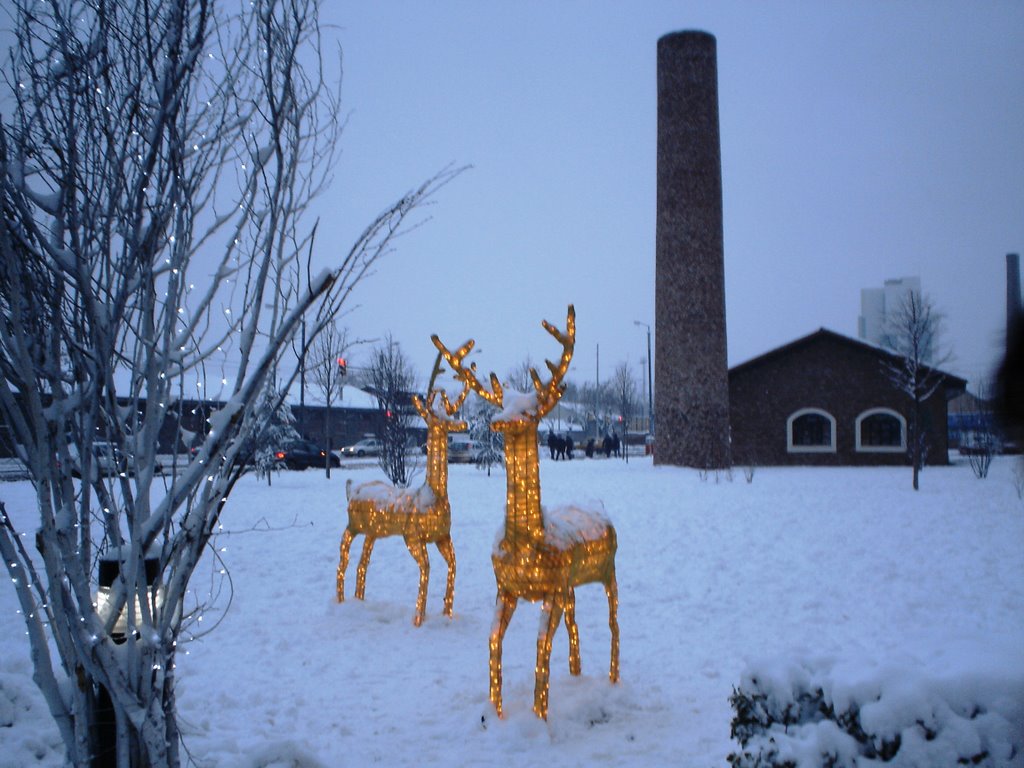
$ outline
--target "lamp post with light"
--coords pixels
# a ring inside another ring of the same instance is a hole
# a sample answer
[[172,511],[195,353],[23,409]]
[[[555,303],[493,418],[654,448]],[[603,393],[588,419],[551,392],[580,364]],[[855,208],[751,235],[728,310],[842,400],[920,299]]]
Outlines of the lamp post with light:
[[654,434],[653,404],[652,385],[651,350],[651,326],[643,321],[635,320],[634,325],[646,327],[647,333],[647,362],[648,384],[648,428],[650,435]]

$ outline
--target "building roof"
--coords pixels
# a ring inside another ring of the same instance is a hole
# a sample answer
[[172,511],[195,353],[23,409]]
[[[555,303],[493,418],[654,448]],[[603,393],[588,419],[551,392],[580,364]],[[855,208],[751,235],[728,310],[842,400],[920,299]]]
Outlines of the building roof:
[[355,386],[345,384],[342,388],[342,394],[335,407],[376,410],[380,407],[377,398],[369,392]]
[[[758,366],[770,360],[785,356],[821,341],[829,341],[871,353],[881,359],[887,358],[893,361],[901,359],[899,355],[885,348],[863,340],[853,338],[822,327],[811,333],[730,368],[728,372],[730,376]],[[925,366],[928,371],[933,371],[943,377],[947,383],[947,390],[951,389],[958,393],[966,389],[967,380],[937,368]]]

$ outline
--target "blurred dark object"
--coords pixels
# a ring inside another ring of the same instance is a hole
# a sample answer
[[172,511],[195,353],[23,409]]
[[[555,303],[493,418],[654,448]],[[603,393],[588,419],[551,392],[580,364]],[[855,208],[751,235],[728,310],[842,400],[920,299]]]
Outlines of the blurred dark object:
[[1005,356],[998,370],[996,380],[996,394],[997,416],[1009,441],[1020,442],[1024,437],[1024,315],[1018,315],[1008,330]]

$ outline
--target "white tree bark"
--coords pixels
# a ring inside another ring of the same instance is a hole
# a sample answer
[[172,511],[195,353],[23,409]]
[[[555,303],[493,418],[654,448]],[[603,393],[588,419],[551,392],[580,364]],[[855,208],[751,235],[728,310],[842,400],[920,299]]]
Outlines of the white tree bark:
[[[315,226],[302,224],[309,204],[330,180],[339,135],[338,90],[325,89],[316,0],[254,0],[228,16],[211,0],[138,0],[129,3],[76,0],[12,0],[16,44],[5,67],[0,166],[0,408],[36,486],[38,529],[20,531],[0,507],[0,549],[22,606],[38,684],[66,743],[68,764],[89,766],[95,752],[95,697],[108,691],[116,719],[117,765],[173,766],[180,763],[173,685],[177,639],[198,616],[186,607],[190,579],[219,522],[224,501],[243,470],[238,451],[258,425],[254,403],[309,308],[309,340],[327,324],[414,210],[459,171],[447,169],[410,192],[372,221],[346,255],[318,276],[301,267],[314,247]],[[180,420],[184,399],[222,398],[227,405],[211,416],[200,452],[182,469],[156,474],[158,435],[166,422]],[[96,609],[96,557],[101,551],[114,558],[118,569],[106,611]],[[123,637],[114,630],[122,611],[128,620]],[[146,558],[156,559],[156,576],[146,577]]]

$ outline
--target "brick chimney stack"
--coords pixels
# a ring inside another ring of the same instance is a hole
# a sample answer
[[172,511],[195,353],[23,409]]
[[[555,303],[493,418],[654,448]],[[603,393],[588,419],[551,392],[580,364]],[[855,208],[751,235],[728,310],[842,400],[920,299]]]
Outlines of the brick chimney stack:
[[655,420],[656,428],[655,463],[709,469],[730,467],[729,402],[725,310],[722,190],[715,37],[703,31],[684,31],[664,35],[657,44],[657,85],[658,111],[657,156]]

